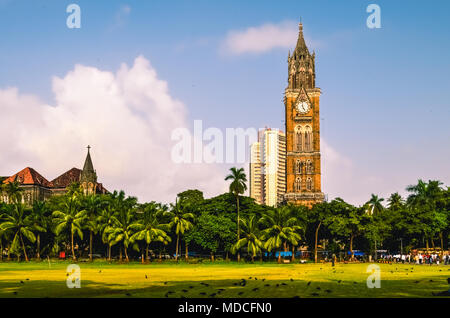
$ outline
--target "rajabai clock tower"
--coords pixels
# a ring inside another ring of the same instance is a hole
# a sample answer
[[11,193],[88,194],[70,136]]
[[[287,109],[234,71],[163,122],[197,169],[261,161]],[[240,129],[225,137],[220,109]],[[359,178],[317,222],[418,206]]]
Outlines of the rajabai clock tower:
[[298,41],[294,52],[288,56],[288,85],[285,91],[284,101],[285,105],[286,153],[286,188],[285,201],[292,204],[311,206],[316,203],[324,201],[324,195],[321,190],[321,165],[320,142],[320,111],[319,102],[321,90],[315,86],[315,53],[311,54],[306,46],[303,34],[303,27],[300,22]]

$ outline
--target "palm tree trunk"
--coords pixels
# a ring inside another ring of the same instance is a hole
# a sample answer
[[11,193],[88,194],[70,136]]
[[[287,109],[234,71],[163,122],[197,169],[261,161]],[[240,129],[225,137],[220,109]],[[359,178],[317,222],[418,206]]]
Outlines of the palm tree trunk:
[[8,250],[7,255],[7,261],[10,261],[11,259],[11,253],[10,249],[11,250],[10,246],[12,245],[8,244],[7,247]]
[[426,250],[428,254],[429,249],[429,245],[428,238],[426,238]]
[[3,243],[1,237],[0,239],[0,262],[4,261],[3,260]]
[[185,259],[187,263],[188,260],[188,243],[189,242],[185,241]]
[[211,252],[211,261],[214,262],[214,254],[215,253]]
[[149,259],[149,244],[146,244],[146,255],[145,258],[147,262]]
[[353,247],[353,241],[354,235],[351,235],[350,240],[350,244],[351,260],[355,259],[354,258]]
[[19,233],[21,242],[23,249],[25,260],[27,262],[29,261],[28,258],[26,251],[26,249],[24,243],[23,238],[21,233]]
[[144,246],[143,248],[142,246],[141,255],[141,261],[143,265],[145,261],[145,259]]
[[93,233],[91,229],[90,231],[90,241],[89,245],[90,255],[90,262],[94,261],[93,260],[93,256],[92,252],[93,253],[92,249],[93,241]]
[[176,250],[175,256],[177,263],[178,261],[178,256],[179,240],[179,234],[177,234]]
[[77,260],[76,259],[74,248],[74,234],[72,230],[71,232],[71,247],[73,260]]
[[294,262],[295,258],[295,248],[296,247],[292,246],[292,257],[291,261]]
[[120,249],[119,256],[119,261],[122,262],[122,257],[123,259],[122,254],[122,246],[120,246],[119,249]]
[[443,260],[444,252],[443,236],[443,232],[440,232],[439,235],[440,239],[441,251],[441,261]]
[[281,263],[281,251],[278,251],[278,258],[277,262],[280,263]]
[[321,222],[320,221],[316,229],[315,234],[315,253],[314,260],[315,258],[315,263],[317,263],[318,259],[318,250],[317,252],[318,246],[318,233],[321,226]]
[[37,237],[37,259],[39,262],[41,258],[40,257],[40,235],[38,232]]
[[[239,202],[239,195],[237,192],[236,196],[237,204],[237,241],[241,240],[240,239],[240,219]],[[240,253],[238,250],[237,257],[237,261],[240,262]]]
[[108,260],[111,261],[111,244],[108,244]]
[[127,248],[124,244],[124,248],[125,258],[126,262],[129,262],[129,258],[127,252]]

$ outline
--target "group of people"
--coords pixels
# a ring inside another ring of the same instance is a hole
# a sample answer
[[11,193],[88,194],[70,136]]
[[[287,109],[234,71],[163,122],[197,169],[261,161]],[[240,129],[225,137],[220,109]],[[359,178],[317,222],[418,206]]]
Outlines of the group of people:
[[450,265],[450,255],[448,254],[442,255],[442,260],[440,255],[436,253],[419,253],[415,254],[398,254],[394,255],[390,254],[382,254],[379,261],[389,263],[393,262],[398,263],[404,263],[413,264],[411,263],[420,264],[424,264],[431,265],[435,264],[438,265],[442,263],[445,265]]

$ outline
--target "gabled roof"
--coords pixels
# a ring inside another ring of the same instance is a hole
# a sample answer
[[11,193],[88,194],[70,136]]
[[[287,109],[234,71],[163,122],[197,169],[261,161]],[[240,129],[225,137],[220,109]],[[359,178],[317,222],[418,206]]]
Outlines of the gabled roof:
[[2,182],[5,183],[10,183],[16,181],[17,181],[21,184],[26,185],[38,185],[46,187],[52,187],[52,183],[50,182],[35,170],[32,168],[28,167],[11,176]]
[[58,177],[51,181],[53,187],[58,188],[65,188],[67,187],[74,182],[80,182],[81,170],[77,168],[72,168]]

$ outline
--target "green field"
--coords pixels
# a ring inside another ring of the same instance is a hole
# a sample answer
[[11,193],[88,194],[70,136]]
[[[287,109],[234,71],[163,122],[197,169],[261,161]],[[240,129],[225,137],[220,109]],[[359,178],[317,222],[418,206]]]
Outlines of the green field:
[[[368,264],[337,264],[334,269],[328,264],[287,264],[265,263],[261,264],[213,263],[195,264],[177,263],[152,263],[144,265],[139,263],[121,264],[110,264],[105,262],[79,263],[81,270],[81,288],[68,289],[66,285],[66,267],[71,263],[54,261],[49,262],[13,263],[0,263],[0,297],[185,297],[189,298],[208,297],[218,297],[222,298],[237,297],[254,298],[279,297],[434,297],[431,293],[448,290],[447,278],[450,277],[450,266],[438,266],[390,264],[378,264],[381,268],[381,288],[369,289],[366,284]],[[245,286],[240,286],[241,278],[246,280]]]

